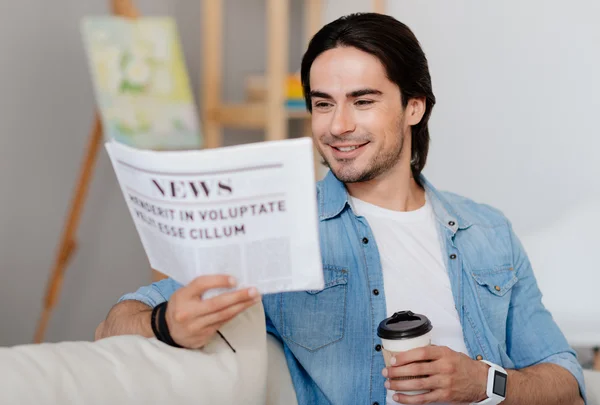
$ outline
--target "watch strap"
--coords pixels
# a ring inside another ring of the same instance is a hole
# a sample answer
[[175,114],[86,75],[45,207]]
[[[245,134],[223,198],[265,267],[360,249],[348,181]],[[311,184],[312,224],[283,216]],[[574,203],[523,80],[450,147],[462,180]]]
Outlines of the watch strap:
[[487,398],[479,402],[473,403],[470,405],[495,405],[499,404],[504,401],[505,397],[493,394],[493,392],[490,396],[491,390],[490,383],[493,387],[494,381],[493,376],[497,370],[507,375],[507,373],[505,369],[498,365],[490,362],[486,360],[479,360],[489,366],[486,387],[486,392]]

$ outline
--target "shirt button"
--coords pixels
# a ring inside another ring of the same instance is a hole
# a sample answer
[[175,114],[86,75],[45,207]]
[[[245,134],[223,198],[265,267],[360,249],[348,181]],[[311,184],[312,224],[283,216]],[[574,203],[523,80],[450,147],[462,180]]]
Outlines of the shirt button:
[[450,259],[456,259],[457,257],[457,255],[455,254],[451,254],[450,257]]
[[379,295],[379,293],[378,289],[375,289],[372,291],[375,296]]
[[496,285],[495,287],[494,287],[496,291],[500,291],[502,289],[500,287]]
[[480,355],[477,355],[476,358],[479,362],[480,361],[484,358]]
[[368,244],[369,240],[369,239],[365,237],[362,239],[362,243],[364,244]]
[[375,347],[375,349],[377,352],[381,351],[382,347],[381,345],[377,344]]
[[456,223],[453,221],[449,221],[448,224],[449,226],[453,227]]
[[379,403],[378,402],[374,402],[373,405],[379,405]]

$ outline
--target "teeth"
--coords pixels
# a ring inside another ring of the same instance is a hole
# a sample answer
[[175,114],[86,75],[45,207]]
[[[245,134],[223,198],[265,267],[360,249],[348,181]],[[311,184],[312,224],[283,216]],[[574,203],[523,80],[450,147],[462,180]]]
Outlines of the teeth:
[[335,148],[343,152],[348,152],[354,150],[358,148],[358,146],[352,146],[348,147],[341,147]]

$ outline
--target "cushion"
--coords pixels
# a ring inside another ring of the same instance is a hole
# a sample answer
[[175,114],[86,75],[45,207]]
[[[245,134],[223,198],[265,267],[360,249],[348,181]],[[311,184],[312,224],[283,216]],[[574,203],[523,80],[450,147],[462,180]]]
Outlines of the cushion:
[[0,348],[0,379],[2,386],[0,393],[0,404],[83,404],[90,405],[123,404],[134,405],[163,404],[182,405],[247,403],[264,405],[266,400],[266,376],[267,358],[265,324],[262,304],[258,303],[219,329],[235,349],[235,354],[217,334],[203,350],[189,350],[170,347],[155,339],[149,339],[139,336],[118,336],[91,342],[84,341],[22,345],[9,348]]

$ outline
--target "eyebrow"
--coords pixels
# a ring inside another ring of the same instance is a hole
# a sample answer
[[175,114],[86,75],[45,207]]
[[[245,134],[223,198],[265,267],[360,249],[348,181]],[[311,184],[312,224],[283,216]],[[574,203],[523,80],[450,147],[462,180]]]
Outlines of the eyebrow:
[[[346,98],[355,98],[367,95],[382,95],[382,92],[378,90],[370,88],[364,88],[366,89],[361,89],[346,93]],[[320,91],[316,90],[312,90],[310,93],[310,97],[312,98],[314,97],[328,99],[334,99],[330,94]]]

